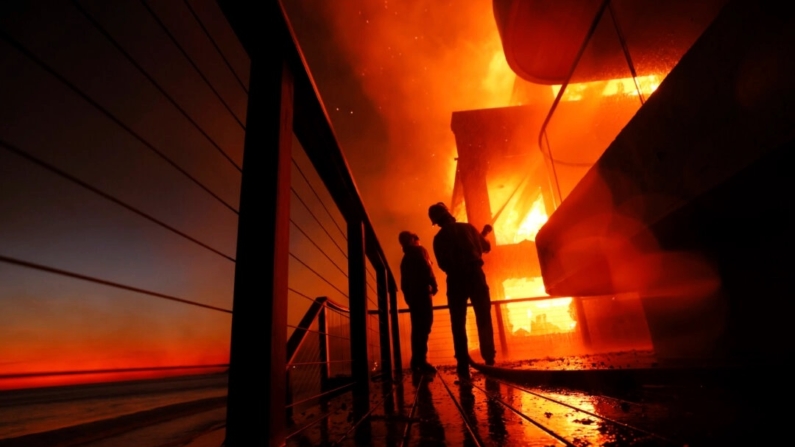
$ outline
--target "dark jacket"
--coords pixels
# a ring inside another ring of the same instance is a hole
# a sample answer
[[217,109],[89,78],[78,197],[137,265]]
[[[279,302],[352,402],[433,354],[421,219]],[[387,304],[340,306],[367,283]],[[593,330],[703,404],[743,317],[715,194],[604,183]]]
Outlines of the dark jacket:
[[463,222],[454,222],[442,227],[433,239],[433,250],[439,267],[448,274],[470,271],[474,267],[483,266],[482,254],[490,251],[490,244],[473,225]]
[[429,295],[433,293],[437,290],[437,282],[431,266],[430,258],[426,249],[421,246],[406,246],[403,248],[404,254],[400,265],[401,277],[401,288],[405,298],[420,294],[425,294]]

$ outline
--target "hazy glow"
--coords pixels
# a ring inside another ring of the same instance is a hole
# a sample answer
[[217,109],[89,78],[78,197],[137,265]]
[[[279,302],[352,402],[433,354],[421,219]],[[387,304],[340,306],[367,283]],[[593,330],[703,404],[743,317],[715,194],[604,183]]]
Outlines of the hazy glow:
[[[582,83],[568,84],[561,100],[564,101],[580,101],[585,95],[598,92],[599,95],[605,97],[619,95],[637,96],[639,90],[646,98],[654,92],[659,86],[662,77],[657,75],[649,75],[645,76],[639,76],[633,79],[632,77]],[[550,85],[554,98],[558,95],[562,86],[560,85]]]
[[519,212],[514,208],[505,211],[505,216],[500,218],[495,224],[495,228],[496,240],[498,245],[512,244],[518,243],[524,240],[534,241],[537,234],[543,225],[547,222],[548,218],[544,203],[543,197],[540,193],[539,195],[525,216],[519,216]]

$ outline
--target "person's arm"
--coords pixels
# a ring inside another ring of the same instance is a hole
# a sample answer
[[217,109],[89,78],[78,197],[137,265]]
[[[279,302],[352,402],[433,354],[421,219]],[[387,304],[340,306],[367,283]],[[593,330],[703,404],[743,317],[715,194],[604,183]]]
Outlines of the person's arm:
[[490,243],[485,237],[482,232],[479,232],[474,225],[469,224],[469,231],[478,242],[483,253],[489,253],[491,249]]
[[482,251],[485,253],[489,253],[491,249],[491,247],[490,243],[486,238],[481,235],[480,236]]
[[429,255],[427,251],[424,247],[421,247],[425,261],[426,272],[426,276],[428,279],[428,283],[430,286],[431,294],[434,295],[438,292],[438,286],[432,266],[432,262]]

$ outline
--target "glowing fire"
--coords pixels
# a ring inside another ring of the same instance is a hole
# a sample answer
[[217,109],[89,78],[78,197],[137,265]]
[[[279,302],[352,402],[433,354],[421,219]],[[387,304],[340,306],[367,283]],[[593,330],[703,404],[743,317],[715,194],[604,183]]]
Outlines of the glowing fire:
[[538,197],[534,202],[530,208],[530,210],[518,224],[520,217],[518,211],[512,207],[503,218],[495,222],[495,238],[498,245],[515,244],[525,240],[534,241],[537,234],[543,225],[547,222],[548,218],[544,203],[543,197],[540,193]]
[[565,298],[555,298],[547,300],[511,303],[506,305],[508,310],[507,314],[512,334],[530,336],[570,332],[575,330],[577,323],[572,314],[571,307],[573,301],[571,297]]
[[[611,96],[620,95],[637,96],[639,91],[646,97],[652,94],[658,88],[661,81],[660,76],[656,75],[649,75],[647,76],[639,76],[633,79],[632,77],[614,79],[606,81],[599,81],[571,84],[567,85],[566,89],[561,99],[563,101],[580,101],[587,93],[599,91],[601,96]],[[562,86],[560,85],[552,85],[551,88],[554,98],[558,95]],[[637,81],[637,89],[635,84]]]
[[[564,297],[545,300],[510,303],[506,305],[509,324],[514,335],[541,335],[574,331],[577,323],[571,310],[572,297]],[[510,299],[547,296],[541,277],[534,278],[513,278],[505,280],[503,284],[506,299]]]
[[506,299],[527,298],[531,297],[548,296],[545,290],[542,279],[541,277],[529,278],[510,278],[502,282]]
[[[481,83],[483,88],[488,94],[490,98],[490,102],[492,106],[502,107],[509,103],[516,76],[508,64],[501,46],[498,46],[488,65],[488,71],[486,76]],[[499,39],[499,35],[495,32],[492,37]]]

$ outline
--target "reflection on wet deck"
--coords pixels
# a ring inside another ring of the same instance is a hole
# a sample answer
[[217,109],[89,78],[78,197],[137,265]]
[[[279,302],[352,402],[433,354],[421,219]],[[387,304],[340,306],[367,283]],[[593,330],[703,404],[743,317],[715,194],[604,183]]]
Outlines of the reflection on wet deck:
[[374,383],[371,393],[371,413],[360,418],[355,415],[349,397],[341,396],[329,404],[328,417],[319,417],[311,426],[288,438],[288,446],[560,446],[659,446],[730,445],[732,441],[762,439],[764,435],[752,413],[764,400],[754,402],[751,395],[727,383],[701,383],[633,386],[621,389],[609,388],[582,391],[516,383],[490,371],[488,376],[473,368],[469,379],[458,377],[453,367],[440,367],[438,373],[422,375],[406,373],[396,384]]

